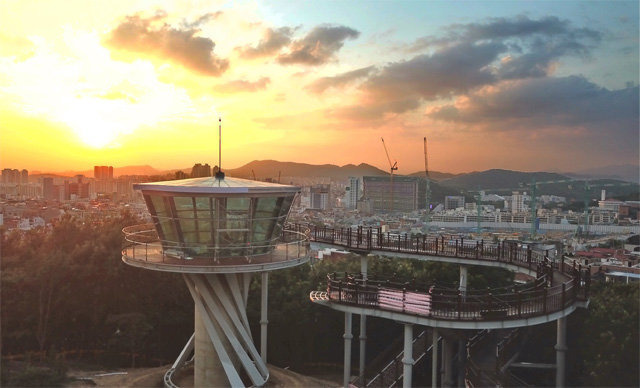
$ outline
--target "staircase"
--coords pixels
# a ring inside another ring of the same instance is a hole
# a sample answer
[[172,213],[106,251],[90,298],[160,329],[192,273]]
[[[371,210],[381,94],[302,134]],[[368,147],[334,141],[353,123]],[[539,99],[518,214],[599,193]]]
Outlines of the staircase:
[[[395,387],[401,384],[403,376],[403,365],[402,360],[404,356],[402,349],[402,337],[395,341],[383,352],[366,367],[363,382],[359,377],[352,381],[352,384],[359,387]],[[413,352],[412,357],[414,361],[414,370],[420,369],[427,361],[431,359],[429,355],[434,345],[430,344],[431,337],[427,328],[416,335],[413,341]],[[374,376],[369,378],[366,376]]]

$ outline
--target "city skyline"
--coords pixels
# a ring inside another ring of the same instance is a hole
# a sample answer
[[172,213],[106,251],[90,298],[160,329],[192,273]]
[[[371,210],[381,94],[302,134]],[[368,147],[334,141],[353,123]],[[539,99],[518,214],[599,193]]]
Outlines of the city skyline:
[[239,167],[253,160],[287,160],[312,164],[370,164],[387,171],[388,165],[379,137],[384,137],[393,158],[398,160],[399,173],[412,173],[423,169],[422,137],[429,138],[430,170],[456,173],[501,168],[525,171],[575,171],[607,165],[638,164],[638,2],[596,2],[374,2],[359,4],[332,2],[321,8],[297,2],[188,4],[169,2],[38,2],[39,13],[33,13],[34,3],[13,1],[0,5],[0,166],[35,171],[65,171],[96,165],[151,165],[160,170],[187,167],[195,161],[217,161],[217,117],[223,117],[223,166]]

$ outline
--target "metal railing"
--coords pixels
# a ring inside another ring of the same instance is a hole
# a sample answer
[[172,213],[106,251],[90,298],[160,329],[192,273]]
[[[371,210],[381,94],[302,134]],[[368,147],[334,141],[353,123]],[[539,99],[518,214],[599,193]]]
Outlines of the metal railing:
[[335,302],[369,307],[448,320],[486,320],[490,321],[528,318],[528,317],[544,315],[563,310],[578,300],[580,284],[579,279],[585,274],[576,270],[575,277],[565,282],[549,287],[534,287],[521,291],[495,294],[491,292],[483,294],[479,289],[465,295],[460,292],[456,294],[441,292],[434,289],[426,290],[414,289],[401,282],[392,282],[387,279],[379,279],[370,274],[365,281],[361,274],[347,274],[339,275],[335,273],[327,274],[327,294],[330,300]]
[[201,244],[190,244],[177,242],[161,241],[158,236],[153,224],[144,224],[127,227],[123,229],[126,242],[121,254],[130,259],[142,262],[162,263],[169,265],[175,264],[180,266],[191,265],[239,265],[238,258],[247,263],[272,263],[300,259],[308,256],[310,252],[308,234],[300,231],[284,230],[278,239],[260,243],[245,242],[240,244],[228,245],[218,247]]

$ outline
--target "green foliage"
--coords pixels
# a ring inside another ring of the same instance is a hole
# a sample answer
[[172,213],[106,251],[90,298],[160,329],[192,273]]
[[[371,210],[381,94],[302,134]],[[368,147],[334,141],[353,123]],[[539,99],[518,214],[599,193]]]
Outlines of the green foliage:
[[[3,354],[19,354],[31,351],[48,351],[83,350],[139,353],[170,361],[184,344],[193,331],[193,305],[180,275],[138,269],[127,266],[120,260],[123,242],[122,227],[142,222],[124,212],[121,217],[100,222],[86,222],[65,216],[50,229],[42,228],[25,232],[17,231],[2,234],[2,271],[0,280],[3,294],[1,312]],[[120,332],[132,338],[142,333],[143,337],[136,337],[136,341],[119,344],[113,338],[119,324],[109,317],[131,314],[141,320],[120,326]],[[130,365],[131,361],[120,360],[119,364]]]
[[640,325],[639,305],[640,295],[640,289],[637,284],[606,283],[593,285],[589,309],[582,325],[577,349],[583,360],[583,364],[581,385],[610,386],[639,386],[639,353],[640,345],[638,329]]

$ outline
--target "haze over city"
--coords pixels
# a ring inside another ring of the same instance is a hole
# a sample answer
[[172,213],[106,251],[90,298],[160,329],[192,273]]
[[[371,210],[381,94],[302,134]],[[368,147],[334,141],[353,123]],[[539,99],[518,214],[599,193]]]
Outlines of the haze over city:
[[199,161],[213,163],[217,158],[217,118],[222,116],[224,129],[224,164],[234,168],[256,159],[274,159],[320,164],[368,163],[386,170],[388,164],[379,138],[384,138],[401,174],[419,171],[423,166],[422,137],[429,139],[431,169],[454,173],[499,168],[527,171],[574,171],[610,165],[638,164],[638,3],[634,1],[596,2],[331,2],[322,7],[304,2],[211,2],[111,1],[107,2],[55,1],[40,2],[10,1],[0,5],[0,166],[41,171],[81,170],[96,165],[150,165],[159,169],[182,168]]

